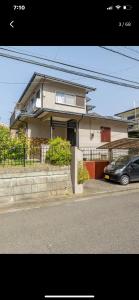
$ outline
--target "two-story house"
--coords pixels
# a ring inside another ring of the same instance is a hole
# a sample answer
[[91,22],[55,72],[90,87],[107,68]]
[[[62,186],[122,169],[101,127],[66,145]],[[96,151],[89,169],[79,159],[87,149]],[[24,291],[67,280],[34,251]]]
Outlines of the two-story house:
[[70,141],[71,145],[76,145],[79,147],[90,147],[95,148],[107,142],[127,137],[127,121],[121,120],[117,120],[117,118],[101,116],[92,111],[94,106],[90,104],[90,97],[88,97],[88,93],[95,91],[95,88],[69,81],[37,73],[34,73],[28,84],[17,103],[10,120],[10,129],[17,131],[20,127],[24,127],[26,134],[29,139],[36,140],[43,144],[54,137],[59,136]]
[[[135,137],[139,138],[139,107],[135,107],[133,108],[128,110],[115,114],[115,116],[119,117],[123,120],[127,120],[129,122],[128,127],[128,135],[130,138]],[[132,120],[132,125],[131,123]]]

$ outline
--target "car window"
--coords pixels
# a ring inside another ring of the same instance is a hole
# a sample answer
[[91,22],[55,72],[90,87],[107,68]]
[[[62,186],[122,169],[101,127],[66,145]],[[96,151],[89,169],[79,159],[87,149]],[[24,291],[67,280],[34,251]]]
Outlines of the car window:
[[129,156],[122,156],[118,158],[115,162],[115,166],[123,166],[127,164],[129,162],[130,158]]
[[133,164],[139,167],[139,159],[138,159],[134,161]]

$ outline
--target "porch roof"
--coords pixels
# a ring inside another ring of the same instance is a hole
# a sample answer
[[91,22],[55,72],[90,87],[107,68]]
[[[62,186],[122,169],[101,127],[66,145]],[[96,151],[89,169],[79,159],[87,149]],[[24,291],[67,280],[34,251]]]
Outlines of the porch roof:
[[60,117],[63,119],[74,119],[79,120],[85,118],[91,118],[104,120],[108,120],[124,124],[125,122],[128,126],[129,123],[133,124],[133,122],[131,120],[130,122],[126,120],[118,119],[113,117],[103,116],[96,113],[90,113],[84,114],[76,112],[75,114],[75,112],[54,110],[46,108],[40,108],[42,109],[38,109],[35,113],[27,114],[29,113],[20,113],[16,118],[11,126],[11,128],[18,127],[19,122],[23,120],[24,121],[25,121],[29,118],[41,119],[43,118],[47,119],[50,116]]
[[61,111],[52,109],[44,108],[39,110],[38,110],[35,115],[35,118],[40,118],[42,114],[45,115],[45,113],[49,113],[48,112],[53,114],[57,113],[61,114],[68,115],[76,117],[78,116],[83,118],[85,117],[97,119],[102,119],[109,120],[122,123],[126,123],[129,124],[129,123],[133,124],[133,123],[131,120],[130,122],[126,120],[119,119],[111,116],[103,116],[98,114],[94,112],[95,113],[88,113],[84,114],[80,113]]
[[139,138],[122,138],[124,139],[115,140],[117,141],[110,142],[98,147],[97,149],[110,149],[108,150],[117,149],[139,149]]

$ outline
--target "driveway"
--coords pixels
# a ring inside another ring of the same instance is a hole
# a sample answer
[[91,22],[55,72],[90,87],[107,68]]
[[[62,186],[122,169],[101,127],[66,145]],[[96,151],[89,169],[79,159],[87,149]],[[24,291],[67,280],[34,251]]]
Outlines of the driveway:
[[90,179],[84,183],[84,194],[93,194],[91,195],[102,193],[107,193],[111,192],[112,193],[117,192],[121,192],[135,190],[139,190],[139,182],[131,183],[129,185],[125,186],[123,186],[118,183],[108,181],[104,180],[103,179],[99,180]]
[[91,197],[87,200],[79,199],[72,201],[58,203],[50,206],[34,209],[18,211],[0,214],[0,253],[84,253],[139,253],[139,192],[128,191],[119,193],[116,195],[108,194]]

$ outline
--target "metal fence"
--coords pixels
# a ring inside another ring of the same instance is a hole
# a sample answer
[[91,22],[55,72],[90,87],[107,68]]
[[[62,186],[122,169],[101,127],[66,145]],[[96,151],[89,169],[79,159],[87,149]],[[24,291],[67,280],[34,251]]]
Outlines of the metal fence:
[[[11,148],[5,147],[0,147],[0,166],[6,167],[7,166],[24,166],[34,165],[40,163],[45,163],[46,161],[46,153],[49,149],[49,145],[42,145],[40,146],[25,147],[23,146],[18,147],[16,146]],[[80,149],[83,153],[83,160],[89,160],[87,161],[98,160],[109,160],[109,155],[108,150],[102,149],[98,149],[87,147],[81,147]],[[122,155],[132,154],[130,155],[138,154],[139,156],[139,149],[128,149],[130,150],[122,149],[113,149],[112,151],[112,155],[113,159],[115,159]],[[59,155],[61,149],[57,149],[53,148],[52,152],[50,154],[54,153],[54,151],[56,155]],[[69,156],[70,150],[67,154],[67,160],[69,160]],[[68,149],[71,150],[71,147]]]
[[87,161],[94,160],[108,160],[108,150],[103,150],[103,149],[101,150],[93,148],[87,147],[80,147],[80,149],[83,153],[83,160],[89,160]]
[[[109,160],[109,155],[108,150],[102,149],[98,149],[87,147],[80,147],[80,149],[83,153],[83,160],[89,160],[87,161],[98,160]],[[113,159],[117,159],[120,156],[127,155],[132,154],[130,155],[138,154],[139,156],[139,149],[113,149],[112,152],[112,157]]]
[[[37,165],[40,163],[45,163],[46,161],[46,154],[49,148],[49,145],[43,145],[39,146],[30,146],[32,147],[16,146],[11,148],[7,147],[0,147],[0,166],[6,167],[7,166],[21,166],[25,167],[28,166]],[[53,147],[49,153],[49,155],[47,157],[48,161],[51,155],[52,156],[55,152],[55,154],[57,158],[60,154],[60,150],[62,150],[63,149],[56,147],[58,148]],[[67,154],[63,154],[65,157],[65,161],[69,159],[71,151],[71,147],[69,147],[69,152],[68,150]],[[61,161],[63,157],[61,153]]]
[[42,153],[42,149],[39,147],[30,147],[32,148],[22,146],[18,146],[17,148],[16,146],[11,148],[5,147],[0,147],[0,165],[4,167],[7,166],[20,166],[20,165],[25,167],[27,165],[31,165],[35,163],[41,162]]

